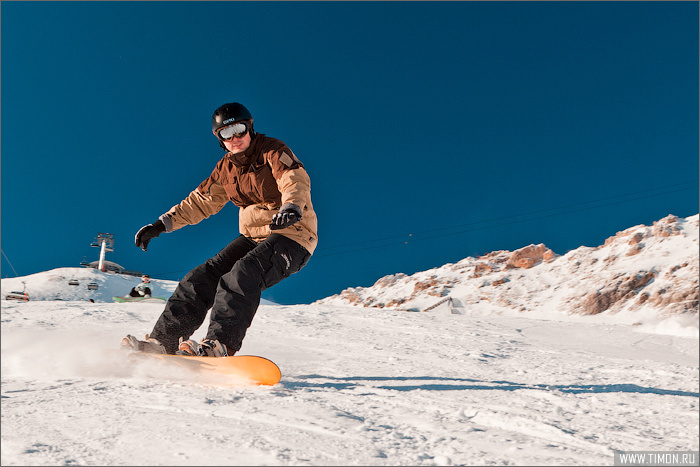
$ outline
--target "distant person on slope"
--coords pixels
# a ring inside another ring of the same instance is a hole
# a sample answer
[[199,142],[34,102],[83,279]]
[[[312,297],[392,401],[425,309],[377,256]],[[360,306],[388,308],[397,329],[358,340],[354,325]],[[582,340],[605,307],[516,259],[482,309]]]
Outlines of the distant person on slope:
[[150,298],[151,296],[150,279],[150,275],[142,275],[142,282],[136,286],[132,288],[129,294],[130,297],[141,297]]
[[[261,292],[301,269],[307,263],[317,244],[317,220],[311,202],[309,177],[302,164],[283,142],[255,132],[251,113],[239,102],[220,106],[213,114],[213,132],[226,153],[206,179],[179,204],[173,207],[156,221],[141,228],[135,236],[135,243],[145,251],[150,241],[164,232],[171,232],[187,225],[193,225],[219,212],[229,200],[239,207],[239,236],[214,256],[188,273],[180,282],[150,334],[143,342],[130,335],[122,340],[122,347],[144,352],[209,356],[229,356],[238,351],[260,303]],[[189,338],[202,324],[211,307],[210,324],[205,338],[199,343]]]

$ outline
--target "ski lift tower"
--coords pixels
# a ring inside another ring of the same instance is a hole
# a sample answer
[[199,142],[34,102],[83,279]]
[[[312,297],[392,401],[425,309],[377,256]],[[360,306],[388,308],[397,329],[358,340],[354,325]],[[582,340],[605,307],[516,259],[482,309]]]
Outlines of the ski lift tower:
[[114,241],[113,234],[105,233],[98,233],[98,235],[91,245],[93,247],[100,247],[100,254],[98,266],[98,269],[103,272],[105,271],[105,258],[106,252],[113,252]]

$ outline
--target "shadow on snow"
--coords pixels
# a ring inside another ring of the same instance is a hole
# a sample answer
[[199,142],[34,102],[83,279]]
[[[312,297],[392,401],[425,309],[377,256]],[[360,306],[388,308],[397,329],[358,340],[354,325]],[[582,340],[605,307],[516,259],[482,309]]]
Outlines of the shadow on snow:
[[[401,391],[413,391],[417,390],[432,391],[458,391],[491,390],[509,391],[524,390],[540,390],[576,394],[624,393],[637,394],[654,394],[700,398],[700,393],[640,386],[636,384],[566,385],[525,384],[506,381],[494,381],[490,382],[471,379],[422,376],[412,377],[383,377],[375,376],[338,378],[320,375],[301,375],[294,378],[299,381],[281,381],[282,385],[290,389],[324,389],[328,388],[340,390],[360,388],[362,387]],[[371,382],[415,382],[426,381],[420,384],[403,384],[375,385]],[[327,382],[317,382],[313,380],[327,380]]]

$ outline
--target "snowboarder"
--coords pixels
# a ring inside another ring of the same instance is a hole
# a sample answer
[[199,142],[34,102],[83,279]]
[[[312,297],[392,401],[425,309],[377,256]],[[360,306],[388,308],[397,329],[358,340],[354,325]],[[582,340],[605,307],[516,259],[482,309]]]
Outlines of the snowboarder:
[[132,288],[129,294],[130,297],[141,297],[150,298],[151,296],[150,279],[150,275],[142,275],[142,282],[136,286]]
[[[226,153],[213,170],[212,174],[181,202],[173,207],[156,221],[141,228],[135,236],[135,245],[146,251],[150,241],[165,232],[171,232],[187,225],[193,225],[219,212],[229,200],[239,207],[239,236],[213,257],[191,271],[181,280],[151,332],[143,342],[130,335],[122,340],[122,347],[144,352],[208,356],[230,356],[238,351],[259,305],[261,292],[301,269],[306,264],[317,245],[317,219],[311,203],[309,177],[301,162],[282,141],[255,132],[251,113],[240,103],[228,103],[218,108],[212,116],[212,129]],[[199,343],[189,338],[202,324],[211,307],[210,324],[205,338]]]

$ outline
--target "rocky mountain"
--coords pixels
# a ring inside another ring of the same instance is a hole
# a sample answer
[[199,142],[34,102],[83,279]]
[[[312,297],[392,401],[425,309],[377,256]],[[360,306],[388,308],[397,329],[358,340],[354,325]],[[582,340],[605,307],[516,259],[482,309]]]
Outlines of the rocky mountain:
[[476,258],[468,257],[456,263],[410,275],[400,273],[380,278],[373,286],[350,288],[316,303],[399,309],[410,311],[445,312],[456,314],[495,313],[527,313],[535,317],[607,315],[617,322],[636,324],[653,319],[657,321],[671,315],[684,315],[697,323],[699,300],[698,214],[684,219],[670,215],[650,225],[638,225],[619,232],[597,247],[581,247],[559,256],[543,244],[526,246],[515,251],[495,251]]

